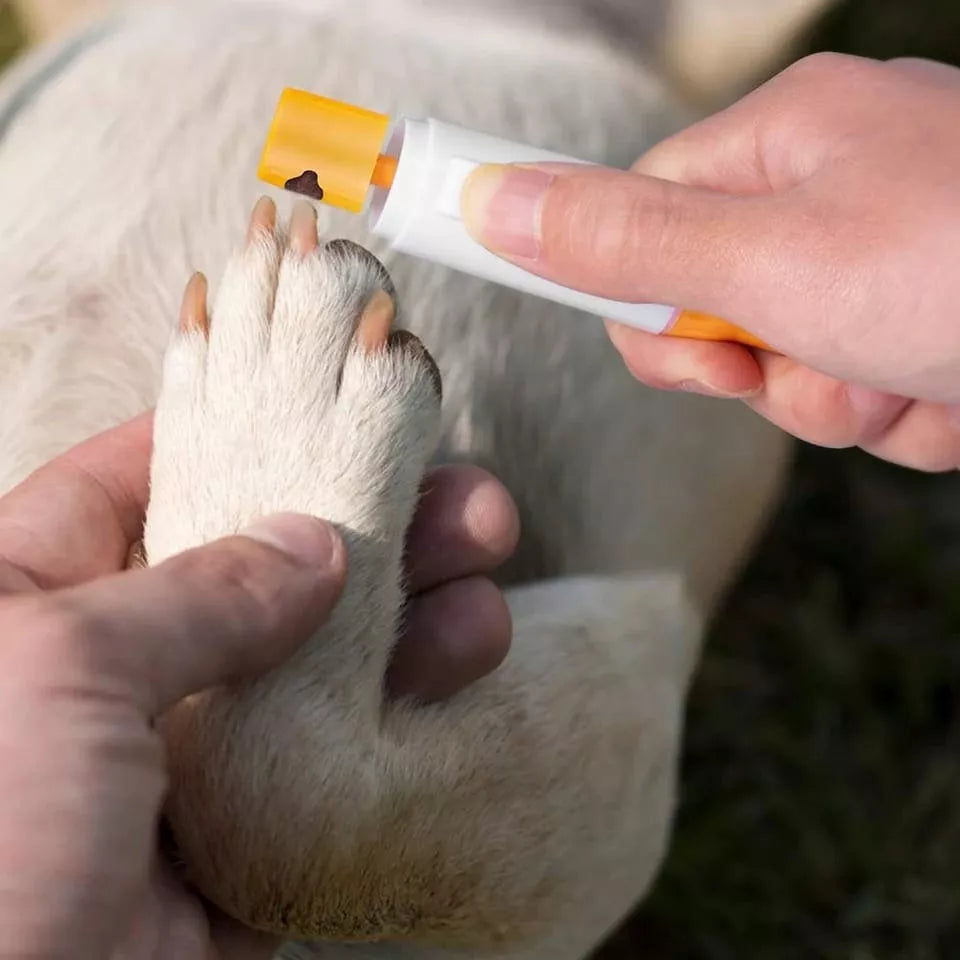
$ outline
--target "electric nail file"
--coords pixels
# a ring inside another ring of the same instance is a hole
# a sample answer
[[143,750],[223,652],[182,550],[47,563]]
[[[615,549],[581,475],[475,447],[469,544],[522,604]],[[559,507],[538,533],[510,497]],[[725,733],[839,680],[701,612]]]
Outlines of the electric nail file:
[[715,341],[732,341],[769,350],[764,343],[749,333],[717,317],[664,305],[621,302],[587,294],[536,276],[491,253],[469,235],[461,219],[460,198],[464,182],[473,169],[484,163],[584,162],[431,119],[400,118],[388,135],[391,117],[295,89],[285,89],[275,111],[258,170],[260,180],[355,213],[362,212],[371,188],[373,193],[367,215],[370,232],[387,239],[392,248],[480,278],[656,334]]

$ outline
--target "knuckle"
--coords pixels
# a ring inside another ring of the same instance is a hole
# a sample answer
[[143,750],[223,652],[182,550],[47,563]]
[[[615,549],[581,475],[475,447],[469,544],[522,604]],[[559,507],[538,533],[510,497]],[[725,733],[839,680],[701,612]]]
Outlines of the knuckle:
[[684,237],[686,244],[677,243],[683,231],[685,218],[683,209],[666,183],[654,182],[647,191],[632,191],[625,196],[623,204],[621,236],[615,248],[607,253],[616,263],[618,275],[627,276],[636,272],[643,261],[655,264],[674,262],[683,250],[689,250],[690,236]]
[[851,409],[845,384],[824,379],[805,387],[792,395],[789,402],[793,432],[800,438],[824,447],[839,449],[855,446],[860,439],[861,424]]
[[1,613],[4,625],[3,653],[7,665],[16,664],[16,672],[23,677],[35,676],[42,678],[88,663],[96,656],[95,646],[104,633],[96,617],[66,594],[49,593],[41,596],[19,597],[5,601]]
[[229,544],[216,544],[189,551],[171,561],[171,565],[179,577],[188,581],[214,585],[219,589],[233,593],[246,594],[262,574],[262,565],[243,541]]
[[224,610],[229,610],[234,618],[243,621],[262,618],[261,612],[275,602],[281,586],[280,579],[275,573],[277,562],[283,562],[279,553],[274,557],[268,549],[244,538],[238,539],[189,551],[169,561],[171,575],[177,580],[202,586],[204,590],[216,595],[220,601]]
[[590,265],[593,282],[602,286],[612,296],[632,296],[645,268],[655,268],[659,248],[673,236],[672,227],[676,213],[666,192],[654,181],[641,184],[639,178],[626,173],[595,180],[586,187],[574,178],[557,186],[555,195],[543,212],[542,225],[545,248],[556,268],[580,273],[586,256]]
[[865,451],[880,458],[914,470],[930,473],[944,473],[960,469],[960,434],[950,422],[948,409],[915,401],[908,406],[901,417],[891,423],[889,428],[862,445]]
[[883,83],[889,72],[887,65],[859,56],[829,52],[817,52],[798,60],[783,72],[779,81],[785,88],[783,92],[802,104],[806,113],[821,119],[825,116],[847,116],[851,105],[856,103],[859,109],[876,101],[878,94],[878,83]]
[[30,613],[30,631],[37,639],[50,644],[70,644],[80,637],[98,632],[95,620],[85,608],[63,595],[52,593],[45,596],[42,603],[38,603]]
[[17,564],[4,557],[0,557],[0,594],[7,594],[28,593],[39,589],[36,575],[26,567]]
[[845,54],[830,52],[816,52],[798,60],[784,71],[783,77],[791,82],[806,86],[833,86],[838,83],[844,83],[862,76],[868,64],[863,59]]

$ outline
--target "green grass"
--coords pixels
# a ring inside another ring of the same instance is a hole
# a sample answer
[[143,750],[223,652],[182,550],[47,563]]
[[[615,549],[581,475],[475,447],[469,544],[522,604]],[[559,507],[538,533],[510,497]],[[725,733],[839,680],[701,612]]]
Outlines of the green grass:
[[[784,504],[757,556],[730,599],[713,633],[690,703],[681,806],[671,854],[652,897],[601,953],[604,960],[648,957],[657,960],[943,960],[960,956],[960,534],[960,476],[926,477],[889,467],[862,455],[802,448]],[[960,0],[851,0],[826,18],[806,46],[879,57],[916,55],[960,62]],[[0,3],[0,65],[22,42],[23,34],[8,4]]]

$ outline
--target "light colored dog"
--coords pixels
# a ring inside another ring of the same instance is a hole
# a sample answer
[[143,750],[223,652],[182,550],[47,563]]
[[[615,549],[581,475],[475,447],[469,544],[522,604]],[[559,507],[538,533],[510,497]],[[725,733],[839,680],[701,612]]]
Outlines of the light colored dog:
[[[316,248],[313,220],[301,212],[275,229],[270,204],[260,204],[246,235],[259,153],[280,89],[294,85],[393,114],[430,115],[592,160],[625,167],[650,145],[695,116],[676,90],[722,87],[727,97],[786,42],[817,0],[552,0],[324,0],[193,3],[134,8],[36,50],[4,79],[0,149],[0,491],[73,443],[157,404],[151,499],[144,540],[150,563],[232,531],[264,512],[287,509],[322,515],[342,525],[352,560],[348,589],[330,624],[291,662],[256,683],[192,698],[164,718],[173,774],[168,816],[191,879],[207,897],[236,918],[290,938],[284,957],[443,958],[458,954],[537,960],[576,960],[587,954],[646,892],[667,846],[685,696],[705,623],[749,549],[777,490],[788,448],[782,436],[737,404],[643,390],[626,373],[597,320],[372,247],[390,271],[354,242],[369,243],[358,220],[320,209],[320,235],[343,238]],[[467,459],[490,468],[508,485],[520,508],[524,536],[504,578],[516,635],[502,668],[445,704],[423,707],[384,699],[383,676],[402,608],[401,553],[424,467],[432,459]],[[184,282],[195,267],[220,280],[209,320],[172,333]],[[442,407],[433,362],[415,338],[386,334],[396,300],[443,375]],[[745,70],[731,69],[747,25],[756,28],[742,48]],[[716,33],[706,46],[698,16]]]

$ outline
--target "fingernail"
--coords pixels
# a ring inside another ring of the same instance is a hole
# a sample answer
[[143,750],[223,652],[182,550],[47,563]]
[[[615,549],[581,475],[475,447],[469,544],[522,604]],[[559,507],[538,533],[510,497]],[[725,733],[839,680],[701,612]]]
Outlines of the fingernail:
[[364,307],[356,327],[356,338],[362,349],[367,352],[371,352],[384,346],[391,331],[392,324],[395,318],[396,309],[394,300],[385,290],[380,289],[371,298]]
[[757,396],[763,389],[761,385],[746,390],[726,389],[701,380],[690,379],[681,381],[675,385],[675,390],[721,399],[746,399]]
[[338,533],[331,524],[313,517],[295,514],[278,514],[255,521],[241,531],[240,535],[274,547],[306,566],[336,569],[343,566],[343,545]]
[[257,237],[275,230],[276,224],[276,206],[272,199],[266,196],[261,196],[253,208],[248,226],[247,241],[248,245]]
[[317,210],[308,200],[298,199],[294,205],[289,224],[290,245],[297,252],[301,254],[309,254],[316,250],[318,243],[318,229]]
[[485,164],[474,170],[466,180],[461,196],[461,213],[468,232],[478,241],[495,253],[525,259],[537,259],[541,248],[541,215],[543,198],[554,179],[554,175],[534,168],[497,164]]

